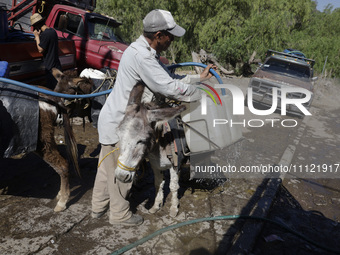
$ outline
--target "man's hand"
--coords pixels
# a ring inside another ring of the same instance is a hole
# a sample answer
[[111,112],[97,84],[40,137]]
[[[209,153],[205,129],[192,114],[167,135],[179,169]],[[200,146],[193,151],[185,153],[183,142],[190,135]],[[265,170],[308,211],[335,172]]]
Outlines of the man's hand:
[[37,48],[39,52],[39,53],[43,53],[44,49],[43,48],[39,46],[40,42],[40,36],[41,30],[39,30],[39,31],[35,29],[33,32],[34,34],[37,47]]
[[209,72],[210,69],[216,70],[217,68],[216,66],[212,64],[208,64],[206,68],[204,70],[200,75],[200,80],[202,81],[210,79],[212,77],[212,73]]
[[35,37],[39,37],[41,32],[41,30],[38,31],[36,28],[33,32]]

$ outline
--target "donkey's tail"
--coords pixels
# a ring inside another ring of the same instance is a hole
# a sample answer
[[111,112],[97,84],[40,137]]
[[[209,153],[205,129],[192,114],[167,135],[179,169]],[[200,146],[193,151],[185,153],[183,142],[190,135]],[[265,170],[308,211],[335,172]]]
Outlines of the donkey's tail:
[[69,157],[73,165],[73,166],[77,173],[80,178],[81,176],[78,161],[78,154],[77,143],[74,136],[70,122],[70,120],[67,114],[68,113],[63,113],[63,118],[64,134],[66,145],[66,149]]

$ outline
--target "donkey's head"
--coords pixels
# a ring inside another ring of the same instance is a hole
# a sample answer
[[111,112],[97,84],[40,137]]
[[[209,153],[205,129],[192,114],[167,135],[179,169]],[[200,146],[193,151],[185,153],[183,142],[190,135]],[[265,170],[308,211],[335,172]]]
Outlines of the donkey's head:
[[120,139],[119,145],[120,155],[118,159],[117,166],[115,174],[118,179],[123,182],[132,182],[137,167],[144,157],[152,148],[155,143],[155,129],[157,125],[157,122],[163,122],[178,116],[181,112],[185,110],[185,106],[182,106],[170,108],[160,108],[157,106],[150,104],[144,104],[140,102],[144,91],[144,85],[140,83],[137,83],[131,92],[124,118],[117,129],[117,133]]
[[[92,92],[93,84],[92,80],[88,78],[79,78],[76,73],[65,71],[64,73],[57,69],[53,67],[52,72],[54,76],[58,82],[54,90],[55,92],[74,95],[89,94]],[[90,99],[86,99],[64,100],[64,104],[69,110],[69,116],[77,116],[82,117],[87,116],[90,109],[89,104],[90,106]]]

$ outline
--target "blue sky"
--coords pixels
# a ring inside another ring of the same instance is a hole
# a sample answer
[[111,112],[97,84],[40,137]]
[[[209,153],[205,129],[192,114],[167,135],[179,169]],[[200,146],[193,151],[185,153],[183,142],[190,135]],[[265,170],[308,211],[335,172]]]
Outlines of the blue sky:
[[315,0],[318,4],[317,3],[317,8],[319,11],[323,11],[325,7],[329,4],[332,4],[334,8],[340,8],[340,0]]

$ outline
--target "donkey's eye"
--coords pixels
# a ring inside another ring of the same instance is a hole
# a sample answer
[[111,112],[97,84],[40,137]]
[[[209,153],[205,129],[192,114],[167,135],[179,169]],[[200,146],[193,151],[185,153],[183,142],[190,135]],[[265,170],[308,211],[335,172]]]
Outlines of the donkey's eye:
[[146,142],[146,140],[140,140],[136,143],[139,144],[145,144]]

